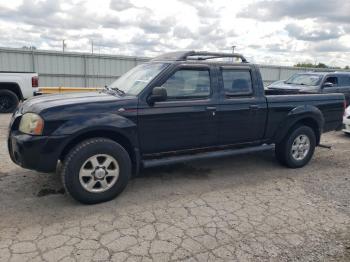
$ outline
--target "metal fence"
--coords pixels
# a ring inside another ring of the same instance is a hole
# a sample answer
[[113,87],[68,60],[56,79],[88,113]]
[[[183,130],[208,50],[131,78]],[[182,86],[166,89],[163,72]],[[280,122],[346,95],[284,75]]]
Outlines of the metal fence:
[[0,71],[38,72],[40,79],[40,86],[56,86],[79,87],[96,87],[103,86],[110,83],[115,79],[128,70],[133,67],[148,60],[148,58],[125,56],[103,55],[80,53],[64,52],[66,53],[51,51],[0,48]]
[[[143,57],[104,55],[81,53],[34,50],[7,48],[0,48],[0,71],[37,72],[40,77],[40,86],[92,87],[100,87],[111,83],[115,79],[131,68],[141,63],[148,61],[149,58]],[[275,81],[285,79],[295,73],[312,70],[309,68],[300,68],[279,66],[259,65],[265,86]]]

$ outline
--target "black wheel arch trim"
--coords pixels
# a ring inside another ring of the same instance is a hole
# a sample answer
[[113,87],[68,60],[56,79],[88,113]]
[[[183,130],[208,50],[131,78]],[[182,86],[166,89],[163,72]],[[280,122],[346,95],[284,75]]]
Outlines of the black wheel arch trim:
[[319,144],[320,140],[320,136],[321,136],[325,121],[322,113],[317,107],[310,105],[302,105],[304,106],[299,106],[290,111],[283,121],[280,124],[275,133],[273,140],[276,143],[281,142],[282,140],[295,125],[299,123],[304,124],[311,127],[312,129],[316,131],[317,145]]
[[[20,87],[18,83],[14,82],[0,82],[0,90],[6,90],[13,91],[17,96],[19,100],[23,100],[24,98],[23,99],[23,94]],[[4,89],[3,86],[7,86],[5,85],[10,85],[14,86],[15,90],[16,91],[11,90],[11,88],[5,87]]]
[[[55,128],[51,133],[46,135],[69,135],[69,136],[92,130],[100,129],[104,129],[113,130],[121,133],[131,139],[133,137],[137,137],[135,134],[137,126],[135,122],[119,114],[105,113],[95,114],[89,115],[85,114],[77,115],[68,119]],[[45,113],[42,113],[44,120],[50,122],[56,120],[51,114],[48,118]]]
[[68,139],[62,144],[59,150],[59,159],[62,161],[69,152],[70,150],[83,141],[87,139],[96,138],[108,138],[118,143],[125,148],[129,155],[132,162],[133,170],[133,174],[138,174],[141,164],[141,159],[138,141],[132,138],[138,136],[133,136],[129,131],[121,129],[117,129],[110,126],[95,126],[88,128],[82,129],[71,135],[67,135]]

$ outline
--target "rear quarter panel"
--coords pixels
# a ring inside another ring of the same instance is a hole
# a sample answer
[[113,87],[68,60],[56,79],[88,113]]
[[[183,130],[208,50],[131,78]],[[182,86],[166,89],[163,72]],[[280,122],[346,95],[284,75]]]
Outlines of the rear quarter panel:
[[344,109],[344,96],[340,94],[329,94],[325,95],[319,94],[308,94],[306,95],[301,94],[297,95],[276,95],[266,96],[268,107],[268,118],[266,126],[266,139],[275,140],[279,133],[283,133],[287,129],[302,119],[311,118],[317,121],[319,126],[320,126],[321,132],[328,132],[336,129],[341,125]]

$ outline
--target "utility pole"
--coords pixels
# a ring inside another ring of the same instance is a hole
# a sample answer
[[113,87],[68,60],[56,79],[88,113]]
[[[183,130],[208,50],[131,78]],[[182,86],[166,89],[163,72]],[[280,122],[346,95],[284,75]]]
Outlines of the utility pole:
[[94,44],[92,39],[91,41],[91,52],[93,55],[94,51]]
[[65,51],[66,45],[65,40],[65,38],[62,42],[62,48],[63,54]]
[[232,50],[233,55],[236,47],[235,45],[234,45],[231,46]]
[[[234,53],[236,46],[234,45],[231,46],[232,50],[232,54],[234,54]],[[234,57],[232,57],[232,62],[234,62]]]

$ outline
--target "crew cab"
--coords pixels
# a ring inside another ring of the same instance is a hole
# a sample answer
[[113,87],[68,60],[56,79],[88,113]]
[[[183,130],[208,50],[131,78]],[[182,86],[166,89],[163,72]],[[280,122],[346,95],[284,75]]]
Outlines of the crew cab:
[[346,102],[349,106],[350,100],[350,72],[333,72],[311,71],[312,72],[299,73],[292,75],[289,79],[275,82],[268,86],[267,89],[283,92],[294,93],[298,92],[305,93],[341,93],[345,95]]
[[4,72],[0,72],[0,113],[12,113],[16,108],[19,102],[31,97],[35,95],[38,90],[38,74],[29,72],[8,72],[2,71]]
[[[258,66],[248,63],[242,55],[205,52],[188,51],[168,53],[130,70],[101,92],[41,96],[24,102],[13,115],[9,131],[8,146],[11,159],[17,164],[25,168],[45,172],[55,172],[58,162],[62,163],[61,174],[63,183],[67,192],[78,201],[90,204],[111,200],[124,190],[132,174],[137,174],[140,168],[146,168],[151,166],[211,157],[225,156],[264,149],[275,146],[276,157],[281,164],[291,168],[301,168],[310,161],[323,133],[341,128],[344,109],[344,95],[340,94],[275,95],[273,90],[265,92]],[[242,59],[241,63],[231,61],[236,58]]]

